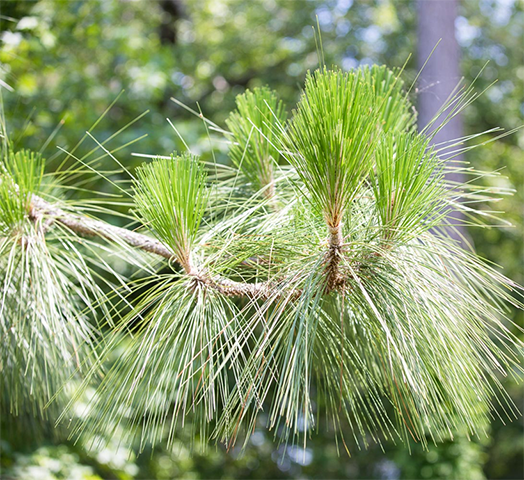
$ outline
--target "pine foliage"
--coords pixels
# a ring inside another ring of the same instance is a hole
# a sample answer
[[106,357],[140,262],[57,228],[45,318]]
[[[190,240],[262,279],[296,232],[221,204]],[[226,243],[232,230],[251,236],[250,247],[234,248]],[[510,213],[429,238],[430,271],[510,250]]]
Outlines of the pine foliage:
[[55,186],[49,178],[44,177],[44,162],[40,155],[22,150],[15,153],[9,145],[4,145],[0,166],[0,324],[2,335],[2,347],[0,356],[2,403],[11,414],[19,414],[27,411],[34,415],[45,414],[45,406],[77,370],[88,371],[91,357],[95,355],[98,337],[95,319],[104,313],[104,294],[94,276],[93,265],[80,237],[60,224],[52,224],[52,219],[34,209],[32,203],[33,195],[51,195]]
[[190,270],[190,253],[206,208],[207,199],[206,184],[206,174],[202,165],[198,163],[198,159],[188,153],[179,157],[172,156],[170,160],[166,159],[159,159],[138,169],[134,196],[139,216],[145,225],[147,225],[157,238],[172,249],[176,258],[186,269]]
[[[140,438],[143,445],[169,439],[189,416],[197,434],[233,445],[239,438],[246,441],[263,414],[278,441],[304,443],[323,417],[345,444],[344,432],[350,432],[357,444],[394,440],[440,441],[459,431],[482,435],[495,408],[514,418],[518,411],[500,384],[500,376],[521,376],[523,343],[508,329],[507,304],[521,308],[522,288],[452,240],[449,211],[460,210],[474,217],[470,204],[489,199],[495,192],[477,190],[473,184],[449,185],[444,174],[457,166],[441,160],[441,152],[430,145],[431,135],[415,132],[415,113],[397,73],[380,66],[348,72],[323,68],[307,75],[304,92],[288,122],[277,94],[266,88],[243,93],[228,121],[232,168],[213,164],[208,173],[205,164],[191,154],[153,159],[135,172],[132,203],[143,230],[168,249],[163,269],[128,283],[125,290],[113,288],[113,305],[100,309],[93,305],[104,305],[85,259],[89,254],[72,246],[80,242],[79,232],[68,231],[58,219],[42,228],[42,221],[31,212],[31,195],[40,195],[41,163],[26,153],[3,155],[1,195],[2,330],[10,339],[2,355],[3,386],[12,393],[18,377],[31,385],[87,344],[93,351],[79,362],[95,359],[70,403],[71,409],[93,383],[99,386],[89,404],[87,417],[75,425],[73,433],[111,431],[124,424],[127,436]],[[109,324],[116,323],[99,348],[92,341],[92,324],[84,323],[87,313]],[[447,104],[451,118],[474,98],[468,88]],[[120,255],[132,263],[135,250],[129,249]],[[457,148],[470,137],[447,147]],[[250,192],[240,182],[246,178]]]
[[274,196],[274,171],[280,157],[280,152],[276,144],[279,134],[277,128],[285,122],[286,114],[283,104],[278,98],[276,93],[266,87],[256,88],[252,91],[248,90],[244,94],[238,95],[236,100],[237,110],[231,113],[226,123],[231,132],[232,142],[229,154],[232,162],[246,177],[256,190],[263,189],[266,196],[270,197]]

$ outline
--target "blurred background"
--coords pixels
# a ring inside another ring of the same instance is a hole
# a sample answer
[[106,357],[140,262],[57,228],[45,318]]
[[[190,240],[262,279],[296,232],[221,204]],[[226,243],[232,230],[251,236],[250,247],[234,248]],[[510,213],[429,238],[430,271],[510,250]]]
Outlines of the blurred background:
[[[207,132],[202,121],[169,99],[174,97],[222,126],[234,103],[235,96],[246,89],[266,84],[278,91],[290,112],[300,93],[306,71],[319,65],[313,26],[320,28],[326,64],[351,69],[363,64],[377,63],[399,68],[406,65],[402,78],[411,89],[412,102],[422,109],[446,101],[445,82],[416,74],[439,38],[444,37],[434,56],[455,85],[462,75],[468,85],[475,79],[476,91],[488,90],[465,111],[455,133],[467,135],[502,126],[507,131],[524,123],[524,4],[518,0],[441,0],[433,12],[411,0],[329,0],[323,1],[289,0],[1,0],[0,5],[0,84],[4,113],[9,133],[18,148],[42,150],[52,166],[60,161],[58,146],[71,149],[123,91],[108,113],[91,131],[100,142],[127,126],[105,145],[111,150],[123,146],[116,155],[130,169],[144,160],[131,153],[163,155],[185,149],[165,118],[171,119],[193,151],[225,161],[226,144]],[[44,479],[252,478],[465,479],[524,479],[524,431],[522,418],[505,426],[494,416],[489,437],[468,439],[457,432],[451,440],[425,452],[416,443],[410,446],[386,444],[384,452],[372,443],[367,451],[353,450],[350,459],[343,451],[339,454],[331,432],[313,434],[305,452],[297,447],[275,447],[272,435],[261,428],[254,433],[244,453],[240,448],[227,452],[223,446],[194,447],[191,429],[180,431],[173,450],[160,446],[137,457],[135,446],[120,443],[117,437],[103,450],[89,448],[89,440],[75,444],[67,440],[67,429],[55,429],[53,418],[36,420],[12,417],[2,408],[1,439],[1,478]],[[502,176],[480,180],[517,190],[497,204],[514,227],[471,229],[467,232],[479,254],[497,264],[508,277],[524,284],[523,218],[524,214],[524,135],[521,131],[466,154],[465,159],[480,170],[500,171]],[[523,387],[501,378],[520,410],[524,410]],[[522,325],[522,312],[512,311],[513,320]],[[495,136],[490,134],[479,137],[479,143]]]

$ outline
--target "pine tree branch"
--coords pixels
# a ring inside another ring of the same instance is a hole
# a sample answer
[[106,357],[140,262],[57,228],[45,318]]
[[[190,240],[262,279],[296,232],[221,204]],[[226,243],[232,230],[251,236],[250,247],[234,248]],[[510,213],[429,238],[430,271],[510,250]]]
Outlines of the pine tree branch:
[[129,245],[154,254],[161,256],[167,259],[174,259],[173,253],[162,243],[157,240],[143,234],[112,225],[105,222],[74,214],[67,212],[37,196],[33,195],[31,200],[30,211],[31,218],[48,217],[77,233],[90,236],[96,236],[110,240],[120,239]]
[[335,227],[328,225],[329,233],[329,248],[326,254],[326,272],[327,276],[326,289],[329,292],[338,288],[343,284],[345,279],[340,271],[340,262],[342,255],[343,240],[342,231],[342,224],[338,223]]
[[[100,237],[112,241],[118,239],[133,247],[143,250],[180,263],[173,253],[161,242],[146,235],[123,228],[112,225],[102,221],[71,213],[64,210],[36,195],[32,195],[29,211],[30,217],[35,220],[47,218],[44,223],[45,229],[54,221],[63,225],[75,232],[83,235]],[[268,282],[251,283],[237,282],[221,277],[213,277],[207,271],[199,269],[191,264],[181,264],[188,275],[192,277],[198,282],[207,286],[226,296],[245,296],[253,298],[268,299],[282,294],[282,290]]]

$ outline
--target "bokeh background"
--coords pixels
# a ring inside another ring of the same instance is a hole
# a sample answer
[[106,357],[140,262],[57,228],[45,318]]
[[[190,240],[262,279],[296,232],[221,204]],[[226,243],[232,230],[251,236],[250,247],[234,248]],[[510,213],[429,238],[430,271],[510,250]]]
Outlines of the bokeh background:
[[[417,77],[417,10],[415,0],[329,0],[323,1],[287,0],[1,0],[0,5],[0,84],[4,113],[10,136],[18,147],[42,150],[52,166],[60,161],[58,146],[72,149],[122,91],[121,96],[92,131],[100,142],[127,127],[107,143],[109,150],[121,147],[116,156],[131,169],[143,161],[132,153],[163,155],[185,148],[165,119],[171,118],[193,151],[225,161],[226,144],[204,129],[203,122],[170,100],[173,96],[223,126],[236,95],[249,88],[266,84],[277,90],[290,109],[299,96],[306,70],[316,68],[319,62],[313,26],[320,28],[326,64],[348,69],[372,63],[405,68],[403,79],[410,86]],[[1,409],[1,478],[53,479],[244,478],[497,479],[524,478],[524,431],[522,418],[505,426],[495,417],[488,438],[466,438],[457,432],[452,440],[424,452],[416,443],[410,446],[385,444],[385,451],[373,445],[366,451],[353,450],[351,457],[339,452],[330,432],[314,434],[305,451],[295,447],[275,447],[271,435],[262,428],[255,432],[244,452],[213,445],[204,448],[195,443],[190,428],[180,431],[172,451],[160,446],[137,457],[135,446],[118,443],[118,435],[106,449],[89,449],[89,444],[68,442],[66,428],[54,428],[53,418],[35,420],[12,417]],[[500,127],[509,130],[524,123],[524,4],[518,0],[461,0],[454,23],[461,54],[460,69],[468,85],[480,74],[475,83],[477,91],[488,90],[463,113],[465,135]],[[500,266],[507,276],[524,284],[523,218],[524,214],[524,135],[521,131],[466,154],[466,160],[480,170],[502,172],[499,177],[480,180],[515,189],[515,194],[496,204],[514,227],[472,229],[468,232],[479,254]],[[437,95],[431,85],[416,81],[411,93],[415,105],[423,95]],[[502,379],[517,405],[524,411],[523,387]],[[513,312],[513,320],[522,325],[522,313]],[[481,136],[479,141],[489,140],[494,134]],[[86,151],[95,145],[85,143]]]

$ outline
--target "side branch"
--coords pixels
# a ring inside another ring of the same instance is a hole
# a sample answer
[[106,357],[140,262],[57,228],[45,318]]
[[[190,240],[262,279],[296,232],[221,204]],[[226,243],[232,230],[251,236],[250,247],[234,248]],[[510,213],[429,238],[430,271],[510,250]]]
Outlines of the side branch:
[[342,256],[343,239],[342,232],[342,224],[338,223],[335,227],[328,225],[329,231],[329,247],[325,259],[327,280],[326,285],[326,291],[329,292],[338,288],[344,284],[344,278],[340,271],[340,263]]
[[96,236],[111,240],[118,238],[122,240],[129,245],[140,249],[163,257],[167,259],[175,259],[173,253],[162,243],[157,240],[145,235],[119,227],[114,226],[102,221],[91,219],[87,217],[74,214],[65,211],[44,200],[40,197],[33,195],[31,200],[30,211],[30,217],[35,218],[46,216],[50,217],[55,221],[67,227],[74,232],[90,236]]
[[[146,235],[119,227],[114,226],[104,222],[68,212],[33,194],[29,210],[29,214],[32,219],[37,219],[47,217],[46,222],[53,221],[60,223],[76,233],[89,236],[96,236],[113,241],[118,238],[131,246],[180,263],[173,253],[161,242]],[[226,296],[244,296],[266,300],[282,294],[268,282],[252,283],[237,282],[221,277],[211,277],[208,272],[202,271],[194,267],[190,266],[185,269],[187,274],[199,282]]]
[[284,293],[268,282],[250,283],[237,282],[223,277],[212,277],[206,272],[201,272],[194,270],[190,274],[197,281],[209,287],[223,295],[228,296],[241,297],[246,296],[251,298],[267,300],[273,297],[282,295]]

